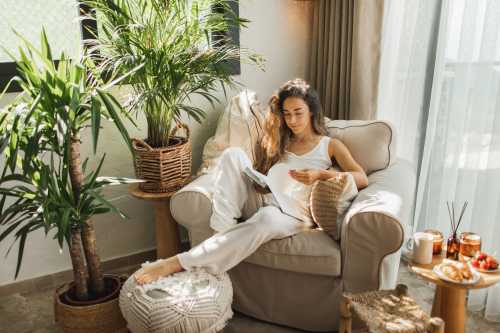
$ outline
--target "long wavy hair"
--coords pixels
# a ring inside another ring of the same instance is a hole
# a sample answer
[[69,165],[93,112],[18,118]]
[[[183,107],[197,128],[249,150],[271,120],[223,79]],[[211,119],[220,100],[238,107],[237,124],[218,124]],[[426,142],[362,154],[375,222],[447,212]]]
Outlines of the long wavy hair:
[[319,98],[317,93],[305,80],[297,78],[286,82],[273,95],[269,100],[268,107],[263,127],[263,138],[256,144],[255,151],[255,159],[254,168],[265,175],[274,164],[280,161],[293,134],[284,119],[283,108],[284,101],[289,97],[294,97],[301,98],[308,106],[311,113],[311,123],[313,131],[319,135],[326,135],[327,132],[325,126],[323,113]]

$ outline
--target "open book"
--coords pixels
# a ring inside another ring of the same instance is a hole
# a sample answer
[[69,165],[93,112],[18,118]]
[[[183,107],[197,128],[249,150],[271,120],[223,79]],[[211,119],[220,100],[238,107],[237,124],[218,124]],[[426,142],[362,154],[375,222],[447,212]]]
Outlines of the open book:
[[310,218],[308,213],[307,204],[308,193],[304,191],[305,185],[299,183],[292,178],[288,173],[291,168],[284,164],[277,164],[270,170],[267,176],[249,167],[245,168],[243,172],[247,177],[260,186],[264,188],[268,187],[283,213],[294,217],[301,220],[306,221]]

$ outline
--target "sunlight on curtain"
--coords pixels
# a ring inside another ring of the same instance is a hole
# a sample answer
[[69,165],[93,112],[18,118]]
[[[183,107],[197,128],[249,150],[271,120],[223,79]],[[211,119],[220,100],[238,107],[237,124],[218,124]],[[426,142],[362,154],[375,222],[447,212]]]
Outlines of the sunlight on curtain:
[[410,0],[406,1],[394,0],[386,0],[384,4],[384,14],[381,52],[377,117],[392,122],[397,131],[398,139],[397,155],[401,158],[408,160],[418,169],[430,95],[434,65],[434,56],[440,7],[440,2],[433,0]]
[[[434,228],[441,230],[446,236],[450,230],[446,202],[453,199],[459,207],[466,199],[470,202],[460,230],[478,232],[483,240],[483,249],[500,258],[500,1],[490,0],[410,0],[406,1],[388,0],[385,2],[378,104],[378,118],[392,121],[398,133],[398,156],[412,162],[419,175],[413,231]],[[486,319],[500,322],[500,285],[488,289],[471,293],[468,306],[472,310],[485,310]]]
[[[443,2],[441,14],[435,66],[422,162],[418,183],[414,230],[437,228],[446,234],[450,231],[446,200],[454,200],[459,207],[466,200],[470,201],[460,230],[476,232],[482,236],[484,250],[500,258],[500,0],[455,0]],[[500,321],[500,285],[485,290],[471,293],[468,306],[472,310],[485,309],[486,320]]]

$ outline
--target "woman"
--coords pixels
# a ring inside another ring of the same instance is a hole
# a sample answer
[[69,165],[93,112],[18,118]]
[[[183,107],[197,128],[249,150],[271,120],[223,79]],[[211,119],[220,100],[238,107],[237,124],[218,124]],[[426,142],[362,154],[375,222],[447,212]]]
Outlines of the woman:
[[[311,228],[312,224],[310,218],[299,219],[283,213],[271,193],[250,181],[243,173],[244,169],[252,166],[246,154],[240,148],[229,148],[222,154],[216,172],[213,197],[213,213],[210,220],[210,225],[217,233],[188,251],[150,265],[136,274],[136,279],[139,284],[149,283],[163,276],[201,266],[213,274],[224,272],[233,267],[250,255],[262,244],[273,239],[281,239]],[[366,175],[361,167],[352,157],[345,145],[340,141],[327,136],[318,95],[304,80],[296,79],[285,83],[270,100],[265,122],[263,139],[257,144],[256,153],[255,169],[266,175],[273,167],[284,166],[288,173],[280,176],[293,186],[294,192],[300,194],[300,211],[308,211],[307,200],[312,184],[318,180],[326,180],[336,176],[336,171],[327,170],[335,159],[342,170],[351,174],[359,190],[369,184]],[[263,205],[245,222],[237,224],[236,219],[241,216],[245,202],[258,196],[257,192],[264,195]]]

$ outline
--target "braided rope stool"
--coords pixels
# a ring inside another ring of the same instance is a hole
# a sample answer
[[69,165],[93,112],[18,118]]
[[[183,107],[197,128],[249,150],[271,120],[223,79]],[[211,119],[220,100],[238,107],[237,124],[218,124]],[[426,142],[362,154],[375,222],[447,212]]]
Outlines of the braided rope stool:
[[352,319],[353,312],[357,316],[368,326],[369,332],[374,333],[444,333],[444,321],[438,317],[430,318],[407,293],[407,285],[400,284],[393,290],[372,291],[356,294],[345,293],[343,297],[340,308],[341,314],[339,333],[351,333]]
[[133,333],[221,333],[228,320],[232,318],[233,314],[231,307],[233,296],[232,284],[227,273],[213,275],[201,269],[194,269],[173,274],[148,284],[138,285],[133,275],[129,277],[123,286],[120,294],[119,303],[123,316],[127,322],[128,329]]

